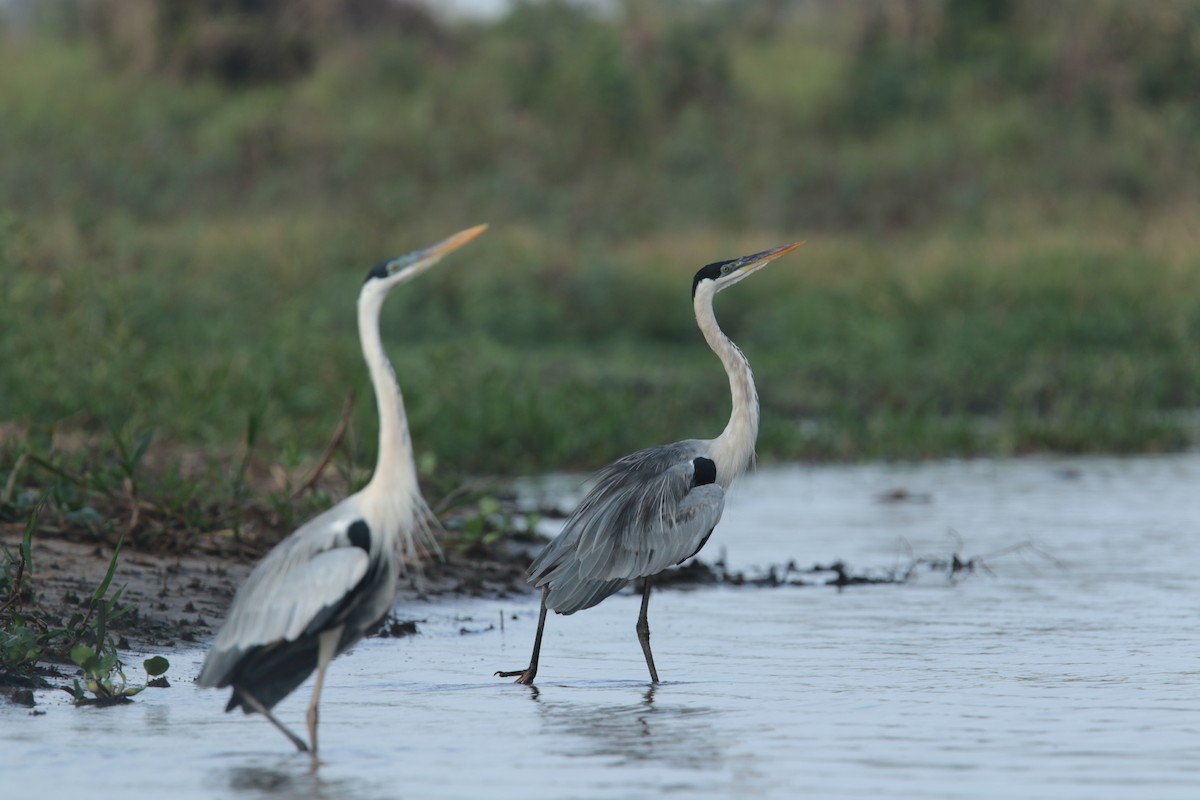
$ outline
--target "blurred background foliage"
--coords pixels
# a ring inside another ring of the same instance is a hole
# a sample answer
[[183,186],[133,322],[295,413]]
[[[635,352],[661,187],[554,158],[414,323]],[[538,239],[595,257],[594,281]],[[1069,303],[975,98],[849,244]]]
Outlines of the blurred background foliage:
[[449,473],[507,473],[595,466],[640,446],[719,432],[729,412],[725,378],[691,322],[690,277],[703,264],[802,238],[807,246],[716,301],[719,319],[755,365],[765,412],[758,452],[767,459],[913,457],[1055,451],[1160,451],[1194,444],[1200,379],[1200,1],[1039,0],[793,0],[611,3],[513,2],[499,16],[445,15],[415,2],[290,0],[8,0],[0,43],[0,421],[10,450],[34,429],[79,432],[155,428],[158,442],[224,453],[241,442],[250,415],[262,408],[258,452],[294,465],[321,451],[349,388],[360,392],[354,427],[363,464],[373,457],[374,410],[354,328],[355,292],[370,264],[483,221],[488,235],[388,301],[384,330],[408,403],[418,449]]

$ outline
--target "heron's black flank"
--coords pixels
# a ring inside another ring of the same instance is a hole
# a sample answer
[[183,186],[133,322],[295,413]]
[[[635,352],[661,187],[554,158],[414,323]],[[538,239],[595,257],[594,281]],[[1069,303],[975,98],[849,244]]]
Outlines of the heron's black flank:
[[695,295],[696,289],[701,280],[707,278],[715,281],[721,274],[720,270],[722,266],[732,262],[728,261],[722,261],[720,262],[715,262],[704,267],[699,270],[694,277],[692,291],[693,300]]
[[362,520],[356,520],[349,528],[347,532],[348,537],[351,544],[369,553],[370,551],[370,530],[367,524]]
[[693,460],[694,469],[693,486],[700,486],[712,484],[716,482],[716,466],[713,460],[703,457],[698,457]]
[[318,638],[314,635],[305,635],[287,646],[274,645],[252,648],[243,654],[229,682],[235,688],[224,711],[229,712],[241,707],[245,713],[251,713],[251,708],[242,697],[241,691],[245,691],[262,703],[266,708],[271,709],[307,679],[318,665]]
[[365,283],[373,279],[381,279],[389,277],[388,265],[389,261],[383,261],[373,267],[368,273],[363,283]]

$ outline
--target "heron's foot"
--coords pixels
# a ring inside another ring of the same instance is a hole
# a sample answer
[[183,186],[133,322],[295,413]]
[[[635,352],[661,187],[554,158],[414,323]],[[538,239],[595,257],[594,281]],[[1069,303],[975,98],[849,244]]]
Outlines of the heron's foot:
[[493,674],[498,677],[516,677],[515,683],[526,685],[531,685],[536,674],[536,671],[532,671],[528,668],[523,670],[511,671],[498,671]]

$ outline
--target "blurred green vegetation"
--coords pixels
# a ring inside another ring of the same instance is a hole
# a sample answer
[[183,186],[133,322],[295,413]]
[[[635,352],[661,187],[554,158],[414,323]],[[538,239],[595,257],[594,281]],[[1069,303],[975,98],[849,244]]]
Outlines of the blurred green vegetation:
[[[909,457],[1060,451],[1160,451],[1194,444],[1200,379],[1200,2],[914,0],[908,3],[623,3],[609,16],[561,2],[518,3],[501,19],[443,21],[412,6],[386,12],[367,2],[328,5],[346,12],[291,16],[272,3],[197,2],[190,15],[155,17],[145,2],[57,3],[34,28],[8,31],[0,56],[0,420],[7,421],[0,474],[45,431],[157,430],[158,440],[229,457],[257,413],[257,455],[293,468],[322,450],[348,389],[359,390],[352,436],[361,464],[372,463],[375,419],[354,325],[356,289],[370,264],[483,221],[489,234],[389,300],[382,322],[421,453],[447,475],[595,467],[636,447],[719,432],[729,412],[725,377],[691,322],[690,277],[703,264],[803,238],[809,245],[717,299],[718,318],[754,364],[765,413],[758,454],[767,459]],[[281,29],[288,44],[272,51],[254,46]]]

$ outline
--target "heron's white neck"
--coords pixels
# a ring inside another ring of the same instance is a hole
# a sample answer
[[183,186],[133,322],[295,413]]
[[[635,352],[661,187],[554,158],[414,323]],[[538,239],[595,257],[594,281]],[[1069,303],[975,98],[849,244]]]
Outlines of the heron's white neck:
[[385,537],[399,543],[408,556],[416,556],[413,530],[423,524],[422,511],[425,507],[420,493],[403,399],[391,365],[384,350],[379,329],[379,315],[386,293],[367,286],[360,294],[358,304],[358,325],[361,344],[372,382],[379,414],[379,442],[377,463],[371,479],[360,495],[365,512],[377,518],[368,522],[381,527]]
[[732,409],[729,421],[723,432],[712,443],[711,450],[717,471],[717,482],[726,489],[749,465],[753,458],[759,423],[759,401],[749,363],[741,351],[721,330],[714,315],[712,304],[714,292],[701,288],[694,296],[694,309],[698,326],[712,350],[720,359],[727,373],[732,397]]

